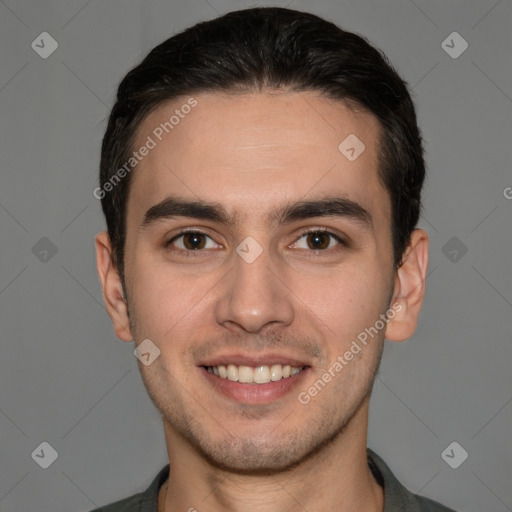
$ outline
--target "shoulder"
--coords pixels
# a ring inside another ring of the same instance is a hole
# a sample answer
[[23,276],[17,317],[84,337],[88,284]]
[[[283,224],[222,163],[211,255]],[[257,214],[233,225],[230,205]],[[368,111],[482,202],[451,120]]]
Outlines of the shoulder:
[[418,507],[419,512],[455,512],[454,510],[447,507],[443,505],[428,498],[416,495],[410,495],[417,501]]
[[384,461],[372,450],[367,449],[368,462],[371,470],[379,484],[384,488],[385,501],[384,512],[456,512],[453,510],[443,505],[428,498],[414,494],[401,484]]
[[126,498],[104,506],[93,510],[92,512],[139,512],[142,499],[144,493],[140,493],[127,498]]
[[162,468],[146,490],[128,497],[112,503],[93,510],[92,512],[157,512],[159,490],[168,478],[169,474],[169,464]]

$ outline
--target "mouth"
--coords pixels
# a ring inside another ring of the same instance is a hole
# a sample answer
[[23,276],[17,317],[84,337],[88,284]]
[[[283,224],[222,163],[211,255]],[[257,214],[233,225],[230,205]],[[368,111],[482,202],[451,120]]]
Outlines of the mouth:
[[253,384],[265,384],[279,381],[283,379],[287,379],[303,371],[306,366],[297,367],[289,365],[274,364],[270,366],[268,365],[262,365],[255,367],[241,365],[229,364],[230,365],[203,366],[208,372],[218,377],[234,382]]
[[302,381],[310,371],[311,367],[306,365],[274,364],[252,366],[232,364],[204,365],[199,367],[203,375],[214,390],[231,399],[241,403],[250,404],[263,404],[272,402],[287,395]]

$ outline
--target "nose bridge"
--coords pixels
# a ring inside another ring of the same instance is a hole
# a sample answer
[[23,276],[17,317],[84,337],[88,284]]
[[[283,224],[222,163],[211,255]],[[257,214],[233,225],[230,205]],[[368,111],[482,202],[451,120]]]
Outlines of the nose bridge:
[[217,322],[231,326],[235,324],[240,328],[250,332],[256,332],[269,323],[290,324],[293,320],[293,307],[287,289],[270,268],[271,263],[271,255],[267,247],[263,247],[251,237],[247,237],[236,249],[233,259],[233,267],[219,296],[216,311]]

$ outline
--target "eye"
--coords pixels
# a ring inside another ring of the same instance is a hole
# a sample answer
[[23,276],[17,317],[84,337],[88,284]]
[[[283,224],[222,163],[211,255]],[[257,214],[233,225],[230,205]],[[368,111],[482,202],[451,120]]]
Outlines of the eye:
[[217,245],[209,236],[202,232],[189,230],[190,231],[183,231],[168,241],[165,245],[166,247],[173,246],[182,251],[197,251],[205,249],[215,249]]
[[[314,250],[319,250],[323,251],[331,248],[336,245],[346,245],[343,239],[337,235],[326,230],[318,229],[310,230],[302,234],[292,247],[297,245],[299,249]],[[301,240],[305,240],[305,244],[300,245]]]

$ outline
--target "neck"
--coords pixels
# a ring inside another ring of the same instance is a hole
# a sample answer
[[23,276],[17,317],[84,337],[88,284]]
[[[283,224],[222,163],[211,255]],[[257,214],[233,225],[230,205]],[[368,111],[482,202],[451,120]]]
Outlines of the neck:
[[314,512],[330,509],[345,512],[357,510],[364,512],[383,512],[384,491],[375,480],[368,466],[366,453],[368,414],[368,403],[365,403],[354,416],[339,435],[319,451],[291,469],[270,475],[242,475],[229,472],[211,465],[175,432],[168,424],[164,423],[170,463],[169,479],[162,488],[159,498],[159,512],[196,511],[215,511],[246,512],[249,503],[252,512],[279,512],[296,509],[298,502],[302,509]]

